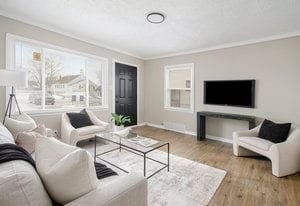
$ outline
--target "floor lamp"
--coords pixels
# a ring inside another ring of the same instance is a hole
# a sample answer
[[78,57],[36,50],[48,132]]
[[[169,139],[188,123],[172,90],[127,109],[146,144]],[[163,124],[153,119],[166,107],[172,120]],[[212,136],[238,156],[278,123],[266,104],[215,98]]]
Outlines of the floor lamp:
[[23,71],[12,70],[8,70],[0,69],[0,86],[12,87],[11,88],[11,94],[9,94],[9,98],[8,103],[6,108],[4,117],[3,122],[4,125],[5,121],[5,120],[7,116],[11,117],[13,104],[14,101],[16,105],[19,113],[20,115],[21,113],[16,96],[14,92],[14,87],[16,87],[23,88],[28,86],[27,72]]

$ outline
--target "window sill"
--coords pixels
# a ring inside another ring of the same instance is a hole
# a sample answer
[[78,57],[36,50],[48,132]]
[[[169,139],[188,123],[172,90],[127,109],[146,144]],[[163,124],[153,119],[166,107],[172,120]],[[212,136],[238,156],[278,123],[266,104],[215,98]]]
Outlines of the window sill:
[[165,110],[169,111],[173,111],[180,112],[189,113],[193,114],[194,112],[194,110],[190,109],[181,108],[175,107],[164,107]]
[[[60,109],[42,110],[38,110],[24,111],[20,110],[23,112],[31,116],[35,116],[52,115],[60,115],[65,112],[78,112],[85,108],[83,106],[82,108],[78,108]],[[87,108],[88,110],[97,111],[107,111],[110,109],[107,107],[94,107],[92,108]]]

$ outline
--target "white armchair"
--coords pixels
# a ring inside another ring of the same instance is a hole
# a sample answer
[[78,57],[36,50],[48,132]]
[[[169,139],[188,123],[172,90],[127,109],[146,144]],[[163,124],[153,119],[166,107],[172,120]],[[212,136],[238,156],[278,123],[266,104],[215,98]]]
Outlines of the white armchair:
[[95,137],[96,133],[102,132],[108,129],[109,125],[109,123],[102,121],[96,117],[96,116],[92,111],[86,110],[91,120],[94,125],[84,127],[75,129],[71,124],[68,115],[65,113],[62,114],[61,123],[61,138],[63,142],[67,144],[76,146],[77,142]]
[[292,126],[288,137],[286,141],[281,143],[274,143],[264,139],[259,138],[258,135],[261,124],[252,130],[233,132],[233,151],[234,155],[239,156],[245,156],[262,155],[270,159],[272,163],[272,174],[278,177],[286,176],[292,174],[297,173],[300,169],[300,128],[298,127]]
[[[5,121],[5,125],[10,132],[11,132],[15,139],[19,132],[22,132],[30,130],[35,129],[37,126],[36,122],[27,114],[23,112],[22,111],[20,115],[17,111],[17,113],[15,113],[10,117],[6,117]],[[48,128],[46,128],[46,136],[49,137],[56,137],[56,135],[52,129]]]

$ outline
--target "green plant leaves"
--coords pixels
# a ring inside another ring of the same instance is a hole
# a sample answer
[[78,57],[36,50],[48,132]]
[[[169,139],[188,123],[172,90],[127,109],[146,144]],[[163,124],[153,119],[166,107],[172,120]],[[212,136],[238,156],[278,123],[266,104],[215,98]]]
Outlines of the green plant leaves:
[[123,125],[127,122],[130,123],[131,121],[130,116],[119,115],[115,113],[110,114],[112,115],[112,117],[111,121],[114,121],[115,125],[119,126]]

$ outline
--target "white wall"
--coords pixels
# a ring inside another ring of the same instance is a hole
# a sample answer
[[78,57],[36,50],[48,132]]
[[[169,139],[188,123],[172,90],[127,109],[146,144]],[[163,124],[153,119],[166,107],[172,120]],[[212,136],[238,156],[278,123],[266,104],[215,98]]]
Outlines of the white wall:
[[[196,115],[188,113],[169,111],[164,110],[164,66],[167,65],[189,63],[195,63],[195,111],[207,110],[212,111],[254,115],[260,118],[269,118],[273,120],[285,121],[300,124],[300,37],[291,38],[250,45],[218,50],[178,56],[144,61],[140,59],[116,52],[33,26],[0,16],[0,69],[5,67],[5,34],[10,33],[79,51],[107,58],[109,59],[109,110],[96,112],[98,116],[105,121],[109,121],[113,103],[112,80],[113,59],[137,65],[140,67],[140,99],[139,104],[140,122],[148,122],[156,124],[160,124],[165,121],[171,122],[182,123],[187,125],[188,130],[195,132],[196,124]],[[252,109],[233,107],[226,107],[206,105],[203,104],[203,80],[214,80],[215,79],[256,79],[256,108]],[[234,120],[226,120],[209,118],[207,122],[207,133],[216,136],[224,136],[230,138],[233,130],[247,129],[248,123]],[[49,127],[59,130],[60,126],[60,114],[52,114],[50,115],[42,115],[34,117],[38,122],[43,122]],[[2,120],[5,105],[5,89],[0,87],[0,116]]]
[[[179,56],[150,60],[145,62],[145,121],[155,124],[160,124],[165,121],[186,124],[188,130],[195,132],[196,128],[196,113],[192,114],[188,113],[169,111],[164,110],[164,66],[167,65],[189,63],[195,63],[195,111],[212,111],[251,115],[261,118],[266,118],[300,124],[300,37],[286,39],[273,41],[244,46],[230,48]],[[256,109],[206,105],[203,104],[203,80],[224,80],[227,79],[256,79]],[[207,125],[207,133],[214,136],[221,136],[231,138],[231,133],[235,130],[247,129],[248,123],[243,121],[208,118]],[[155,85],[152,81],[155,80]]]
[[[143,90],[144,65],[144,61],[140,59],[116,52],[97,46],[78,40],[33,26],[1,16],[0,17],[0,69],[5,69],[5,60],[6,56],[5,51],[6,33],[9,33],[40,41],[63,47],[74,50],[98,56],[107,58],[109,61],[109,68],[108,66],[109,74],[109,89],[108,93],[109,99],[109,110],[99,111],[96,112],[99,117],[105,121],[110,121],[110,114],[113,109],[113,96],[111,95],[113,92],[113,87],[112,83],[113,77],[113,60],[116,60],[133,64],[138,66],[140,70],[140,76],[139,80],[140,90]],[[49,127],[60,131],[60,114],[51,114],[45,115],[33,116],[38,122],[45,123]],[[1,87],[0,90],[0,117],[2,121],[4,113],[5,107],[5,100],[7,95],[5,93],[5,88]],[[139,101],[139,119],[141,123],[144,119],[143,110],[143,94],[141,91]]]

